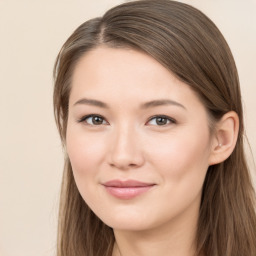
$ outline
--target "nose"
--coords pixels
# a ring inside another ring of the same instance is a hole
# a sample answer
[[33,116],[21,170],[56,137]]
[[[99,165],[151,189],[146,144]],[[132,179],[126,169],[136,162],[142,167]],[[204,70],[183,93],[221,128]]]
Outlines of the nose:
[[113,131],[113,135],[110,141],[111,146],[109,152],[109,164],[113,167],[123,170],[133,169],[142,166],[144,163],[143,148],[140,142],[140,137],[138,133],[134,129],[126,127],[127,128],[121,128],[117,131]]

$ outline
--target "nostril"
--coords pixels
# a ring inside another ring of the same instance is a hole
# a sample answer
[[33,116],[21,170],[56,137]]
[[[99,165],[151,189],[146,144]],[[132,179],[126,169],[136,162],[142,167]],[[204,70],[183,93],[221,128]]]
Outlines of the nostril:
[[143,156],[138,154],[139,155],[127,155],[122,157],[120,156],[113,156],[111,157],[109,162],[110,166],[115,167],[119,169],[125,170],[133,168],[137,168],[143,165],[144,161]]

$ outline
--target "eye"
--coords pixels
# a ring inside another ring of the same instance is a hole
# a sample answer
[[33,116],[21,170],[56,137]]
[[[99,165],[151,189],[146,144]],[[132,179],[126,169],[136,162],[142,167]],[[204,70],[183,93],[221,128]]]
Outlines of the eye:
[[107,123],[102,116],[98,115],[88,115],[83,117],[79,120],[77,121],[80,122],[84,122],[89,125],[95,125],[100,126],[98,125],[103,125],[107,124]]
[[167,116],[162,116],[163,115],[159,116],[156,116],[150,119],[148,123],[148,124],[153,125],[161,126],[165,126],[169,124],[176,123],[176,121],[174,119]]
[[[89,125],[97,126],[101,125],[105,125],[108,124],[106,120],[102,116],[93,114],[89,115],[87,115],[78,120],[79,124],[83,122]],[[155,116],[151,118],[148,122],[148,124],[153,125],[161,126],[165,126],[169,124],[176,123],[176,122],[174,119],[167,116],[159,115],[160,116]]]

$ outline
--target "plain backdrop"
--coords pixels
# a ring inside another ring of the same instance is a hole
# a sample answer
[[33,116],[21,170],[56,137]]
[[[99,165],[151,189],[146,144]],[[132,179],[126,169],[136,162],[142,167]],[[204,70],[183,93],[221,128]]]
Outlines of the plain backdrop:
[[[52,95],[53,90],[52,73],[55,58],[63,43],[76,27],[88,19],[101,15],[109,8],[124,1],[103,0],[0,0],[0,165],[0,256],[55,256],[58,204],[63,163],[62,149],[53,118]],[[197,7],[210,17],[218,26],[227,40],[235,57],[240,77],[245,115],[246,130],[254,156],[256,155],[256,98],[256,0],[188,0],[182,1]]]

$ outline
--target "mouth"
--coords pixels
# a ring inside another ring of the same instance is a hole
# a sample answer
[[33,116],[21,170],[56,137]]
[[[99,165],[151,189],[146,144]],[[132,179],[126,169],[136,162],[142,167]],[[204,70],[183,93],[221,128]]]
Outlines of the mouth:
[[107,192],[111,195],[120,199],[131,199],[140,195],[148,191],[157,184],[151,183],[147,183],[134,180],[128,180],[124,181],[118,180],[112,180],[102,184],[105,188]]

